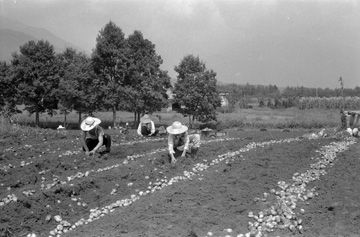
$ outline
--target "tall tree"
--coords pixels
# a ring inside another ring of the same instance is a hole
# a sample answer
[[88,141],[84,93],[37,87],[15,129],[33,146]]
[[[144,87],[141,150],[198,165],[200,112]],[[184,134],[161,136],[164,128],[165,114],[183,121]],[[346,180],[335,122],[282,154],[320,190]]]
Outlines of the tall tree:
[[174,101],[182,106],[176,110],[189,118],[190,127],[195,119],[203,122],[211,120],[216,120],[216,108],[221,106],[221,100],[218,93],[216,83],[217,83],[215,71],[207,70],[205,64],[199,58],[192,55],[188,55],[183,58],[179,65],[175,67],[175,71],[178,73],[177,80],[174,91],[175,96]]
[[0,62],[0,106],[1,110],[2,110],[9,96],[8,93],[8,86],[12,84],[8,82],[9,67],[5,61],[4,62]]
[[20,96],[21,100],[25,105],[25,109],[31,113],[35,113],[35,124],[39,126],[39,113],[47,112],[52,115],[57,106],[56,90],[58,86],[59,76],[58,77],[59,64],[56,58],[53,46],[47,41],[39,40],[41,41],[30,41],[21,46],[20,47],[20,54],[13,54],[12,63],[13,68],[12,83],[18,85],[17,90],[17,94]]
[[124,82],[128,65],[127,52],[126,54],[127,48],[126,41],[124,37],[124,34],[120,28],[110,21],[100,32],[96,40],[96,46],[92,55],[92,60],[95,73],[100,77],[101,81],[97,89],[102,95],[103,103],[103,107],[107,109],[111,109],[113,113],[113,124],[115,127],[116,117],[116,112],[119,108],[124,100]]
[[167,103],[167,95],[166,93],[167,89],[171,87],[170,79],[166,71],[161,70],[160,66],[163,62],[160,56],[156,53],[154,44],[150,41],[144,38],[140,31],[136,31],[127,38],[129,63],[128,74],[126,82],[126,94],[128,99],[129,111],[134,112],[135,123],[139,123],[140,115],[146,111],[150,113],[161,110]]
[[64,114],[64,124],[66,124],[66,113],[76,110],[79,115],[79,124],[81,121],[81,113],[91,113],[98,109],[100,105],[96,103],[99,101],[98,96],[98,91],[96,85],[100,83],[93,71],[91,60],[88,56],[68,47],[64,52],[58,55],[61,65],[61,78],[59,82],[59,89],[57,94],[59,101],[59,108]]
[[5,62],[0,62],[0,114],[1,114],[6,118],[10,118],[12,114],[13,114],[19,111],[16,108],[16,101],[17,97],[16,90],[16,85],[12,83],[11,84],[10,70],[10,66]]

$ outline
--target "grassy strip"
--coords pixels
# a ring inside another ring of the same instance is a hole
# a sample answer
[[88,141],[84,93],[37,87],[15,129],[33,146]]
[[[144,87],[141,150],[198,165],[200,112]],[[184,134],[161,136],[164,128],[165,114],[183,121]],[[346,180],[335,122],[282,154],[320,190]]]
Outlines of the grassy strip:
[[[338,126],[340,123],[340,114],[338,110],[311,109],[305,110],[300,110],[296,108],[280,109],[258,108],[252,109],[240,109],[231,113],[218,113],[217,118],[218,121],[205,124],[195,123],[195,126],[200,128],[205,126],[220,129],[237,127],[256,128],[317,128]],[[166,126],[177,120],[185,124],[189,123],[187,118],[176,112],[160,112],[152,114],[152,118],[157,126],[163,125]],[[52,117],[48,115],[43,114],[40,118],[41,127],[51,128],[55,129],[61,124],[63,124],[63,116],[59,114]],[[16,115],[14,120],[23,125],[34,126],[34,115],[29,116],[26,111],[21,114]],[[106,128],[112,125],[112,113],[108,112],[100,112],[93,114],[102,120],[102,126]],[[119,111],[117,114],[117,122],[123,125],[127,122],[132,123],[133,121],[133,114],[127,112]],[[67,116],[68,123],[67,127],[71,129],[79,129],[77,113],[73,112]]]

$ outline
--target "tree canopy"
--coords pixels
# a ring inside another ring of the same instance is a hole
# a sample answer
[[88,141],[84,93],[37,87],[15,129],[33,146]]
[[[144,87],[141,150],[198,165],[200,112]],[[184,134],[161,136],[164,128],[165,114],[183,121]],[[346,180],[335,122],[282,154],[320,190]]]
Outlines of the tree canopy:
[[183,58],[179,65],[175,67],[175,71],[178,73],[177,80],[174,91],[175,96],[174,98],[174,102],[182,106],[176,110],[186,116],[189,116],[190,126],[195,119],[203,122],[211,120],[216,120],[216,108],[221,106],[221,100],[218,93],[216,83],[217,83],[215,71],[207,70],[205,64],[199,58],[192,55],[188,55]]
[[30,41],[21,46],[19,52],[13,54],[11,65],[0,63],[0,103],[1,109],[5,109],[5,104],[12,100],[14,107],[17,102],[25,105],[25,109],[36,114],[35,123],[39,125],[39,114],[47,111],[51,116],[58,109],[65,114],[65,123],[67,113],[74,110],[79,113],[79,121],[82,113],[92,113],[99,110],[113,110],[113,124],[115,125],[117,110],[125,110],[133,112],[138,123],[141,114],[161,110],[167,103],[167,91],[171,86],[170,79],[166,71],[159,68],[163,62],[160,56],[156,53],[155,46],[150,40],[144,38],[140,31],[136,31],[127,38],[119,27],[110,21],[99,32],[91,58],[73,49],[69,48],[56,55],[53,46],[47,41]]
[[16,101],[17,103],[16,96],[16,84],[11,83],[10,70],[10,65],[9,65],[5,62],[0,62],[0,114],[8,118],[14,113],[19,111],[16,108]]
[[92,113],[100,107],[99,100],[99,94],[96,85],[100,83],[93,70],[90,58],[84,54],[68,47],[64,52],[58,55],[61,65],[61,70],[57,96],[59,101],[59,108],[65,115],[65,124],[66,122],[66,114],[75,109],[79,114],[79,124],[80,122],[82,113]]
[[5,63],[7,62],[0,62],[0,105],[1,107],[5,106],[8,97],[8,91],[9,85],[11,85],[8,80],[9,66]]
[[170,79],[166,71],[161,70],[160,66],[163,62],[160,56],[156,54],[155,45],[150,41],[144,38],[142,33],[140,31],[136,31],[127,38],[129,66],[126,86],[126,91],[128,106],[128,111],[134,112],[136,122],[139,122],[140,115],[146,112],[152,113],[152,112],[160,110],[167,104],[167,95],[166,93],[167,89],[171,87]]
[[125,99],[124,94],[125,79],[129,62],[127,56],[127,44],[123,32],[117,25],[110,21],[100,32],[96,40],[96,46],[92,55],[92,61],[95,73],[100,77],[99,84],[97,88],[99,93],[101,94],[102,102],[102,106],[107,109],[111,109],[113,113],[113,125],[115,125],[116,117],[116,110],[120,108]]
[[59,67],[53,46],[47,41],[39,40],[41,41],[29,41],[20,47],[20,54],[14,53],[12,61],[12,74],[11,83],[18,85],[16,94],[25,105],[25,109],[31,113],[36,113],[36,125],[39,125],[39,114],[45,112],[52,114],[57,107],[57,103],[56,90],[58,86],[59,77],[58,75]]

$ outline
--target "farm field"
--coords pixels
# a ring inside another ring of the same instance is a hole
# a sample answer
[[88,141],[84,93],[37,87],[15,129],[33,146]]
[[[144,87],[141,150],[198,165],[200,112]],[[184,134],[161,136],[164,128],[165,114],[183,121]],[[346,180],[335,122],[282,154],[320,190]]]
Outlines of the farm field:
[[80,150],[80,132],[72,130],[59,132],[47,129],[35,129],[23,135],[2,137],[0,143],[0,236],[176,236],[251,236],[263,236],[360,236],[360,157],[360,147],[357,139],[329,128],[323,133],[313,130],[251,130],[229,129],[224,137],[203,137],[201,149],[196,157],[179,158],[174,168],[169,163],[166,150],[166,137],[139,139],[132,135],[125,137],[114,130],[106,130],[113,138],[112,152],[104,156],[86,157]]
[[360,91],[359,76],[360,48],[356,43],[360,41],[360,0],[344,1],[220,1],[96,1],[92,0],[72,1],[31,1],[0,1],[0,237],[360,237]]

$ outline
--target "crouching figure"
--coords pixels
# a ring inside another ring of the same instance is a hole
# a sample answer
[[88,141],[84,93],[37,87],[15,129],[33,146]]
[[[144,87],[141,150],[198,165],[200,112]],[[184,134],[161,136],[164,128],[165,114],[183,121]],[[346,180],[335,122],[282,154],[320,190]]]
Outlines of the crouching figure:
[[347,129],[346,129],[349,134],[356,137],[359,136],[360,118],[360,111],[342,111],[342,119],[344,124]]
[[184,125],[177,121],[175,121],[172,125],[167,127],[167,132],[169,133],[168,140],[168,148],[171,161],[172,164],[175,164],[176,160],[175,156],[177,153],[181,153],[181,157],[185,157],[187,153],[188,154],[189,154],[193,157],[195,157],[199,149],[200,145],[200,134],[188,134],[188,127]]
[[91,117],[87,117],[87,118],[83,120],[80,126],[82,131],[83,131],[82,142],[83,150],[87,156],[92,155],[94,155],[96,151],[97,152],[100,147],[104,145],[107,148],[101,153],[109,153],[111,148],[111,139],[110,135],[104,133],[103,127],[99,126],[101,122],[101,120],[97,118]]
[[140,122],[138,126],[137,132],[139,136],[156,136],[158,132],[159,131],[155,129],[155,125],[153,121],[151,119],[149,115],[145,114],[140,120]]

